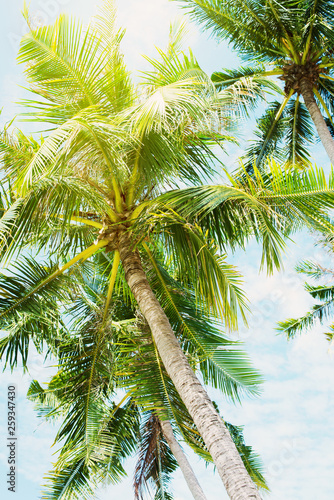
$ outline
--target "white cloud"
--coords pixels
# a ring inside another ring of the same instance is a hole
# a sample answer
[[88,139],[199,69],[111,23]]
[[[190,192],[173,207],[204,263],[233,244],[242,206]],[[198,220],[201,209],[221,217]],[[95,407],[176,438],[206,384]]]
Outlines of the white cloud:
[[[170,23],[182,18],[186,20],[174,2],[166,2],[166,0],[148,0],[144,2],[139,2],[135,0],[118,1],[118,24],[126,29],[126,34],[122,46],[126,56],[126,60],[132,70],[137,70],[141,68],[150,66],[143,60],[142,54],[152,57],[157,57],[157,53],[155,47],[165,48],[168,42],[169,30]],[[185,41],[186,47],[194,43],[198,35],[198,30],[193,24],[189,29],[189,36]]]

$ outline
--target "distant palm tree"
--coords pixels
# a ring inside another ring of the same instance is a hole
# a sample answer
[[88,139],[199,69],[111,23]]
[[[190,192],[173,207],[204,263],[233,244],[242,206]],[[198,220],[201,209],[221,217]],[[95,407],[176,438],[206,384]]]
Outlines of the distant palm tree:
[[[43,319],[28,326],[21,338],[15,327],[24,324],[26,312],[32,312],[38,306],[41,294],[48,291],[53,282],[77,264],[100,252],[114,255],[97,347],[101,344],[115,283],[120,279],[122,290],[136,301],[152,333],[154,343],[167,373],[203,439],[231,498],[236,500],[260,497],[222,420],[196,376],[173,331],[172,325],[148,281],[148,270],[153,269],[163,288],[166,284],[156,261],[157,249],[163,245],[165,257],[187,286],[193,288],[197,303],[208,316],[220,317],[228,328],[236,328],[238,311],[245,317],[245,298],[240,288],[241,277],[219,252],[213,238],[217,239],[222,250],[244,247],[249,238],[255,237],[263,243],[263,262],[270,270],[280,265],[280,254],[286,238],[296,229],[305,225],[321,230],[332,229],[326,210],[334,207],[334,190],[332,184],[328,185],[321,170],[312,169],[301,175],[296,172],[283,173],[274,163],[264,175],[257,171],[255,178],[222,172],[228,177],[224,185],[205,186],[202,182],[214,178],[216,158],[211,147],[227,137],[218,132],[227,111],[231,113],[240,102],[236,89],[218,94],[191,54],[187,56],[178,51],[178,37],[173,37],[166,53],[160,50],[160,60],[151,60],[152,71],[144,74],[141,84],[135,87],[131,82],[119,50],[121,35],[115,28],[112,6],[107,3],[103,15],[85,30],[80,23],[61,15],[54,25],[31,30],[23,39],[18,60],[27,64],[26,73],[35,97],[23,104],[34,109],[25,115],[27,120],[39,123],[46,133],[39,142],[20,133],[11,135],[7,129],[3,132],[0,145],[3,176],[15,208],[5,219],[2,251],[4,260],[31,247],[54,256],[59,265],[31,281],[28,268],[26,285],[4,278],[2,284],[3,296],[0,300],[0,328],[5,331],[10,324],[13,332],[2,344],[2,354],[15,359],[16,348],[26,356],[26,347],[32,337],[38,343],[51,334],[48,325],[55,313],[46,301]],[[246,105],[247,98],[242,91],[241,105]],[[216,349],[211,355],[213,364],[218,356]],[[176,318],[179,309],[171,304]],[[192,187],[179,190],[180,184]],[[209,362],[208,377],[212,374]]]
[[[247,78],[253,79],[263,86],[271,85],[266,79],[275,75],[284,82],[284,98],[271,104],[259,123],[258,142],[248,150],[248,156],[258,167],[263,159],[274,152],[278,142],[284,142],[284,148],[279,152],[295,165],[302,165],[309,159],[306,147],[312,135],[308,118],[309,114],[332,164],[334,163],[333,117],[334,105],[334,57],[333,53],[334,33],[334,3],[330,0],[283,0],[278,2],[273,0],[179,0],[192,18],[214,33],[218,39],[227,39],[233,48],[252,65],[235,70],[213,73],[213,80],[219,89]],[[327,124],[322,115],[321,108],[327,116]],[[305,105],[300,100],[301,95]]]

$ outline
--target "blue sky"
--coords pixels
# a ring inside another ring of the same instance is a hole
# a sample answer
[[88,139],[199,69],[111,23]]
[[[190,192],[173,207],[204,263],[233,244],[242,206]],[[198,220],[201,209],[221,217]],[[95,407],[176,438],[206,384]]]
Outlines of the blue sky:
[[[223,400],[218,393],[211,391],[212,397],[218,401],[226,419],[237,425],[245,425],[245,438],[262,456],[272,492],[264,497],[271,500],[328,500],[332,498],[332,475],[334,460],[334,433],[332,423],[334,405],[332,396],[334,374],[333,355],[320,327],[289,342],[277,335],[274,329],[277,321],[303,314],[311,304],[308,294],[303,290],[301,277],[294,272],[294,265],[302,258],[308,258],[334,266],[329,257],[320,247],[314,247],[312,237],[304,233],[296,236],[295,243],[289,244],[285,262],[285,271],[269,277],[258,272],[260,256],[258,247],[251,243],[246,252],[231,256],[230,260],[238,266],[245,278],[245,289],[251,302],[253,312],[249,329],[242,328],[235,337],[244,340],[254,363],[262,372],[266,380],[261,398],[244,401],[242,406],[234,406]],[[33,407],[25,398],[30,378],[46,380],[55,368],[44,368],[41,357],[32,354],[30,362],[30,375],[22,376],[21,370],[1,375],[1,389],[3,397],[8,383],[16,383],[18,388],[18,425],[19,433],[18,456],[19,463],[17,495],[7,492],[5,476],[8,470],[5,442],[2,437],[0,449],[0,490],[2,499],[34,500],[38,498],[43,475],[49,470],[53,452],[50,448],[57,428],[41,422],[34,413]],[[119,24],[128,28],[123,47],[130,70],[146,69],[142,54],[154,56],[154,46],[166,46],[169,22],[181,14],[176,5],[165,0],[119,0]],[[0,45],[1,49],[0,90],[1,107],[3,107],[2,122],[11,119],[17,108],[11,104],[25,94],[19,86],[23,84],[22,69],[15,62],[18,41],[25,28],[20,12],[22,5],[21,0],[13,0],[0,7]],[[222,44],[218,45],[192,25],[188,41],[204,70],[209,73],[222,67],[237,66],[237,57]],[[97,2],[85,0],[32,0],[30,6],[31,14],[45,23],[52,22],[61,11],[70,12],[86,20],[95,12]],[[206,469],[190,451],[190,458],[209,500],[228,498],[218,477],[210,468]],[[133,499],[131,487],[133,464],[132,459],[126,466],[130,477],[121,484],[98,491],[97,496],[101,500],[116,498]],[[179,472],[172,483],[176,500],[190,500],[191,496]],[[0,418],[1,436],[6,436],[6,409],[2,396],[0,404]],[[314,158],[319,165],[328,166],[328,161],[320,146],[314,148]],[[242,128],[242,136],[245,141],[250,138],[250,126],[246,123]],[[229,164],[236,159],[237,152],[231,148]]]

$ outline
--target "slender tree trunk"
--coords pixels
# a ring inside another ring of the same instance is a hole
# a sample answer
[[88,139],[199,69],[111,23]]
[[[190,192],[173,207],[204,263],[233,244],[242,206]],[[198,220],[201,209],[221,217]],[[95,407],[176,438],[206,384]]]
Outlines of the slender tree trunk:
[[261,498],[257,489],[247,472],[229,433],[221,418],[216,411],[206,392],[194,374],[173,332],[168,319],[150,287],[142,267],[138,251],[132,251],[133,246],[127,234],[123,233],[120,238],[119,245],[120,255],[124,270],[126,280],[145,318],[148,323],[161,358],[167,371],[204,441],[211,455],[231,500],[260,500]]
[[185,454],[180,445],[176,439],[174,435],[173,429],[169,421],[164,421],[160,420],[160,424],[162,429],[163,434],[173,454],[179,465],[183,475],[192,494],[195,500],[206,500],[206,497],[188,460]]
[[334,165],[334,141],[314,97],[313,89],[312,84],[307,78],[303,78],[300,82],[300,89],[306,106],[309,112],[317,131],[323,145],[332,164]]

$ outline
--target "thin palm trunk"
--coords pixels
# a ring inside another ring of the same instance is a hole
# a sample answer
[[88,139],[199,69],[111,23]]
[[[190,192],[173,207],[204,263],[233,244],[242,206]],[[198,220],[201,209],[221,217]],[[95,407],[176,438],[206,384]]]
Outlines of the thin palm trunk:
[[151,289],[142,267],[138,251],[133,251],[133,246],[127,234],[123,233],[120,238],[119,247],[120,255],[124,270],[126,280],[151,330],[153,338],[165,367],[178,392],[202,437],[211,455],[231,500],[260,500],[260,496],[245,467],[227,429],[212,403],[206,392],[196,377],[173,332],[168,319]]
[[306,106],[309,112],[322,143],[332,164],[334,165],[334,141],[314,97],[314,94],[312,84],[307,78],[303,78],[300,82],[300,89]]
[[174,435],[173,429],[170,422],[165,420],[166,421],[160,421],[161,428],[164,436],[175,458],[176,459],[187,484],[192,495],[195,500],[206,500],[206,497],[189,462],[185,454],[180,445],[176,439]]

